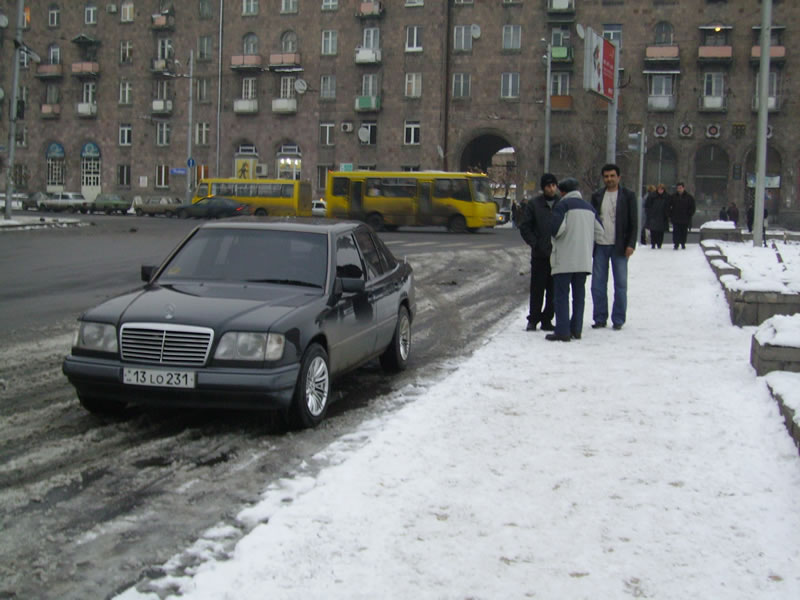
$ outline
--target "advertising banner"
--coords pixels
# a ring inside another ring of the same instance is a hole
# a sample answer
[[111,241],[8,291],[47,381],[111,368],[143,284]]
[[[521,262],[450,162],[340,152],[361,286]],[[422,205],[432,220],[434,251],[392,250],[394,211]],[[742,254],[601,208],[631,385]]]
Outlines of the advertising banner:
[[613,42],[594,32],[591,28],[587,28],[585,37],[584,72],[584,88],[610,101],[614,99],[615,61],[617,49]]

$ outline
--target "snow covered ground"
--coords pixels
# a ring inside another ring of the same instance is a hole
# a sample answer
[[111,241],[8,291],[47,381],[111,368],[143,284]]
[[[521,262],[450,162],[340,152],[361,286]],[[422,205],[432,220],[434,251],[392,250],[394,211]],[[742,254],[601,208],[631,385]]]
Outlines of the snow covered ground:
[[192,599],[374,598],[457,599],[535,598],[800,599],[800,458],[765,383],[748,364],[753,328],[732,327],[721,288],[697,245],[685,250],[639,248],[630,262],[628,322],[621,331],[591,329],[591,301],[588,296],[583,340],[566,343],[545,341],[543,332],[524,332],[526,307],[520,307],[490,333],[485,344],[470,357],[457,360],[449,377],[423,390],[413,385],[398,393],[416,398],[397,412],[375,419],[328,448],[319,459],[333,464],[313,476],[301,469],[266,488],[261,502],[239,512],[236,526],[221,523],[163,567],[166,576],[142,582],[118,596],[121,600],[152,599],[173,594]]

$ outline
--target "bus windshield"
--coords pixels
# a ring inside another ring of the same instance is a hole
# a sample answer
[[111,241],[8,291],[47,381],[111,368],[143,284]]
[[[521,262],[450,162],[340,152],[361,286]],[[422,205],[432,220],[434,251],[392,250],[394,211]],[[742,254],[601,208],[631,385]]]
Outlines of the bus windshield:
[[475,178],[471,180],[473,188],[473,199],[477,202],[489,202],[492,198],[492,192],[490,187],[489,178]]

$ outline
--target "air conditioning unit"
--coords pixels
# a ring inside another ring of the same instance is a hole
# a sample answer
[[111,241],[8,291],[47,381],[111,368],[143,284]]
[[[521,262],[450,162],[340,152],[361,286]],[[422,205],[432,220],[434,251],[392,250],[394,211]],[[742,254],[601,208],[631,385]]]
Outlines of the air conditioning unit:
[[719,138],[720,134],[720,124],[709,124],[706,128],[706,138]]
[[255,173],[257,177],[268,177],[268,165],[265,163],[257,163],[256,166]]
[[118,13],[117,12],[117,8],[116,4],[107,4],[106,9],[107,13],[112,14]]
[[353,132],[354,128],[353,123],[351,122],[346,121],[341,123],[341,131],[347,133],[349,133]]

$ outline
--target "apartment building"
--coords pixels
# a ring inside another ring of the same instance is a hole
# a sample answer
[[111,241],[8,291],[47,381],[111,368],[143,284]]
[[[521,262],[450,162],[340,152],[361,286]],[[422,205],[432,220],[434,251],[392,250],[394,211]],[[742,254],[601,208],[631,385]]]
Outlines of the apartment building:
[[[620,72],[616,152],[626,186],[638,185],[638,156],[628,148],[628,133],[643,131],[647,135],[644,183],[683,181],[697,199],[702,215],[714,218],[723,202],[734,200],[742,207],[753,196],[758,105],[756,87],[760,53],[761,2],[757,0],[382,0],[28,0],[22,41],[42,59],[36,64],[26,52],[20,57],[19,94],[24,115],[18,122],[13,179],[21,190],[83,191],[89,198],[102,191],[183,196],[202,175],[308,178],[321,195],[327,169],[488,169],[496,152],[513,147],[513,161],[503,160],[518,189],[537,185],[545,160],[546,47],[551,45],[550,169],[559,176],[577,175],[587,188],[600,183],[599,169],[606,159],[607,102],[583,89],[584,34],[589,28],[620,44]],[[770,46],[767,206],[773,221],[800,227],[798,188],[799,148],[793,130],[799,85],[796,70],[800,2],[773,0]],[[0,0],[0,13],[8,18],[0,46],[0,162],[2,181],[7,159],[17,0]]]

